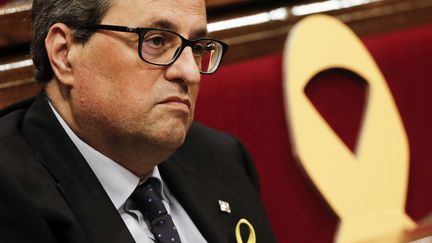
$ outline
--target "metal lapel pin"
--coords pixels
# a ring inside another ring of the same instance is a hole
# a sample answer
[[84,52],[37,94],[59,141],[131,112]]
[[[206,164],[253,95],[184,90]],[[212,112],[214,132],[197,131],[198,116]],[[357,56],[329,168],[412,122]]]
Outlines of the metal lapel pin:
[[230,203],[220,200],[218,201],[221,212],[224,212],[230,214],[231,212],[230,205],[228,204]]

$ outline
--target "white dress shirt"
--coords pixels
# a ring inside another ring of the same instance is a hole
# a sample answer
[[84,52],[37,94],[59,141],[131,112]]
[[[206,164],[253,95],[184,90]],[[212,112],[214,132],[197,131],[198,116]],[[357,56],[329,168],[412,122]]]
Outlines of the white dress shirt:
[[[134,204],[129,198],[139,184],[145,182],[146,178],[140,178],[122,166],[88,145],[77,136],[70,128],[50,103],[52,109],[59,122],[70,138],[86,160],[100,182],[129,230],[134,239],[138,243],[147,243],[154,242],[154,237],[150,230],[150,224],[143,216]],[[190,242],[195,243],[207,242],[198,230],[184,209],[171,193],[161,177],[157,165],[149,177],[155,177],[161,181],[161,189],[164,205],[171,216],[180,236],[181,241],[184,243]]]

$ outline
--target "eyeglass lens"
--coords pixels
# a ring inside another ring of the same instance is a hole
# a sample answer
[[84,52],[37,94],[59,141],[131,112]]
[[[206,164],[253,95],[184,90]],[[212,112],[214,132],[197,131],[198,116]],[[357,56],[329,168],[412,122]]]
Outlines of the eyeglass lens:
[[[179,55],[179,52],[182,45],[182,41],[181,37],[171,32],[160,30],[151,30],[144,33],[141,49],[141,54],[143,59],[151,63],[164,65],[169,63]],[[212,40],[203,39],[195,43],[192,49],[195,61],[197,64],[201,72],[206,73],[213,73],[217,68],[221,59],[223,51],[223,46],[219,43]]]

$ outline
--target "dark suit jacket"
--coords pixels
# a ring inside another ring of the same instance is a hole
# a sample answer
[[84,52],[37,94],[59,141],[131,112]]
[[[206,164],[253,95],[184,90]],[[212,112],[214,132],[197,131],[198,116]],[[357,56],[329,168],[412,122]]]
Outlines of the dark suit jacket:
[[[24,242],[99,243],[130,243],[134,242],[127,228],[95,175],[56,119],[43,95],[38,97],[9,107],[0,112],[0,241],[18,243]],[[205,238],[210,242],[235,242],[235,224],[242,218],[249,220],[256,230],[258,243],[276,242],[259,198],[256,173],[249,157],[240,143],[231,137],[198,124],[193,124],[184,144],[172,157],[160,165],[160,172],[170,189],[188,213],[195,224]],[[231,214],[220,212],[218,200],[230,202]]]

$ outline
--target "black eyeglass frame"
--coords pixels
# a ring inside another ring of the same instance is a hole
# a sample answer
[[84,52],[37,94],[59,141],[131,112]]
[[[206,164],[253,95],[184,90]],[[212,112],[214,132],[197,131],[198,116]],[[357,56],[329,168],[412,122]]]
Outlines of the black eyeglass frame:
[[[206,40],[215,42],[219,43],[222,47],[222,52],[220,55],[220,59],[218,64],[216,68],[211,72],[206,72],[200,71],[201,74],[209,75],[215,73],[219,67],[222,62],[224,56],[228,49],[228,45],[221,41],[209,38],[200,38],[189,40],[177,33],[169,30],[158,28],[150,28],[138,27],[134,28],[125,26],[109,25],[92,25],[90,26],[82,26],[82,28],[93,30],[106,30],[122,32],[136,33],[139,37],[138,46],[138,52],[139,56],[144,62],[159,66],[168,66],[174,63],[178,58],[186,47],[191,47],[193,51],[194,45],[200,41]],[[180,37],[182,41],[180,48],[176,51],[175,55],[170,62],[166,64],[154,63],[145,59],[142,55],[142,46],[144,39],[145,33],[152,30],[168,32]]]

